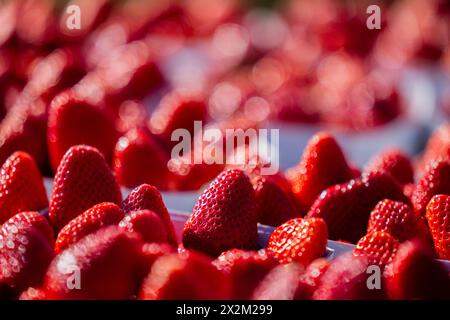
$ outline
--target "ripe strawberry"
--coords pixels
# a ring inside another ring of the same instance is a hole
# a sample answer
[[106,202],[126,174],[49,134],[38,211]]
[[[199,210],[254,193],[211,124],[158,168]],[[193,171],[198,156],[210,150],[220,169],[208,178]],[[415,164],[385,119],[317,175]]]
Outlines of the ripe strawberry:
[[334,259],[321,278],[321,283],[312,295],[312,300],[361,300],[384,299],[384,289],[374,289],[370,290],[367,285],[367,281],[370,274],[367,273],[367,270],[370,265],[369,260],[363,256],[355,256],[350,252]]
[[22,291],[30,286],[36,286],[40,285],[45,272],[53,257],[54,253],[51,245],[44,234],[36,227],[31,224],[25,223],[5,223],[0,229],[0,287],[8,287],[13,295],[17,295]]
[[414,182],[414,170],[411,162],[407,155],[397,149],[388,149],[386,150],[370,160],[366,167],[364,171],[367,173],[377,171],[385,172],[390,174],[399,184],[403,185]]
[[383,274],[385,279],[386,290],[389,298],[394,299],[450,299],[450,280],[448,272],[442,264],[434,259],[433,255],[428,246],[417,240],[405,242],[401,244],[396,255],[391,263],[387,265]]
[[87,235],[97,231],[105,226],[118,224],[124,216],[124,214],[120,207],[113,203],[105,202],[95,205],[73,219],[62,228],[58,234],[55,245],[55,251],[58,253],[75,243]]
[[328,269],[331,263],[325,258],[318,258],[308,265],[304,272],[299,279],[299,283],[297,289],[295,293],[294,299],[297,300],[311,299],[314,292],[322,283],[322,277]]
[[104,158],[97,149],[83,145],[79,145],[70,148],[64,156],[58,168],[54,181],[49,210],[49,217],[54,227],[58,230],[80,214],[94,205],[103,202],[121,203],[121,194],[120,189],[113,175]]
[[[323,190],[335,184],[342,183],[351,179],[352,175],[352,171],[349,166],[341,149],[333,137],[325,133],[318,133],[310,141],[303,154],[302,159],[295,170],[296,173],[291,182],[293,192],[297,199],[300,206],[301,212],[307,212],[310,207]],[[329,162],[332,158],[332,163]]]
[[152,132],[159,137],[166,143],[169,148],[170,149],[179,142],[171,141],[172,133],[177,129],[184,129],[188,131],[191,137],[194,136],[194,121],[204,121],[206,117],[206,105],[203,97],[197,94],[186,92],[173,91],[166,95],[161,101],[151,118],[149,124]]
[[270,176],[257,176],[252,183],[255,190],[255,195],[257,206],[258,222],[267,225],[278,226],[287,221],[294,218],[300,217],[302,215],[297,210],[294,200],[290,196],[292,195],[283,191]]
[[428,223],[429,229],[433,239],[435,252],[440,259],[445,259],[450,260],[450,196],[444,195],[437,195],[432,198],[427,207],[426,218]]
[[450,195],[450,162],[445,161],[430,162],[427,170],[417,184],[412,196],[412,201],[414,208],[420,215],[425,216],[426,208],[427,205],[434,195],[441,194]]
[[267,254],[264,249],[257,251],[248,251],[237,249],[231,249],[221,254],[213,263],[218,269],[230,275],[232,286],[232,295],[233,299],[249,299],[255,289],[261,281],[277,264],[276,260]]
[[44,237],[44,238],[48,240],[49,244],[53,247],[55,241],[55,237],[53,229],[46,217],[38,212],[31,211],[25,212],[21,212],[15,215],[10,218],[4,223],[2,227],[7,229],[14,228],[21,228],[27,226],[31,226],[37,229]]
[[46,191],[44,187],[42,177],[32,157],[27,153],[18,151],[12,154],[5,162],[1,168],[0,173],[0,224],[18,212],[29,210],[40,210],[48,207],[48,201]]
[[105,106],[94,105],[86,100],[81,95],[69,90],[62,93],[56,96],[51,103],[49,110],[48,129],[48,143],[51,166],[55,173],[58,166],[65,153],[71,146],[83,144],[89,145],[98,149],[104,156],[108,163],[112,163],[112,158],[114,147],[118,137],[113,118],[108,112]]
[[159,189],[167,189],[168,183],[168,170],[167,168],[168,156],[162,148],[157,143],[148,130],[141,128],[130,130],[118,140],[114,153],[114,158],[113,165],[114,171],[120,185],[130,188],[133,188],[144,183],[148,183],[155,186]]
[[367,233],[374,231],[386,231],[401,242],[418,237],[425,240],[427,239],[428,235],[427,227],[422,217],[417,214],[410,206],[402,202],[386,199],[379,202],[372,211],[370,215],[367,231]]
[[143,281],[139,298],[146,300],[217,300],[230,299],[230,281],[227,275],[214,267],[208,257],[193,251],[186,251],[182,254],[172,254],[160,257],[155,261],[147,278]]
[[50,265],[45,276],[43,288],[50,299],[126,299],[131,297],[136,291],[141,280],[139,279],[142,263],[141,249],[142,243],[138,237],[128,233],[115,226],[108,226],[88,235],[56,256]]
[[419,164],[420,171],[424,171],[429,164],[434,161],[441,160],[450,160],[450,123],[446,123],[441,126],[433,132],[428,141],[421,160]]
[[363,256],[367,257],[371,265],[377,265],[383,268],[389,263],[391,262],[397,251],[400,244],[400,242],[387,232],[381,231],[374,231],[369,233],[360,239],[353,251],[354,256]]
[[307,217],[319,217],[324,219],[327,224],[330,239],[347,241],[355,244],[366,232],[368,222],[370,213],[379,201],[386,199],[402,201],[408,204],[408,200],[403,194],[399,186],[390,175],[383,173],[370,173],[345,184],[337,185],[329,188],[323,192],[313,205],[307,215]]
[[256,248],[258,239],[257,230],[257,215],[254,191],[248,177],[240,170],[235,169],[225,171],[220,174],[201,195],[184,227],[183,234],[183,244],[188,249],[195,249],[204,252],[213,256],[217,256],[222,252],[234,248],[251,250]]
[[126,215],[134,211],[149,210],[154,212],[159,215],[163,222],[164,222],[169,239],[169,243],[176,246],[177,244],[177,240],[173,224],[170,217],[169,213],[163,201],[160,193],[156,187],[147,184],[143,184],[138,187],[132,190],[125,200],[122,203],[122,208]]
[[144,277],[148,274],[155,261],[160,257],[174,253],[176,253],[176,247],[165,243],[158,243],[152,242],[154,243],[144,243],[142,247],[143,263],[143,273]]
[[294,261],[303,264],[305,267],[315,259],[320,257],[325,253],[327,241],[327,227],[323,219],[317,218],[306,219],[298,218],[289,221],[276,228],[270,237],[267,247],[267,252],[275,257],[281,263],[288,263]]
[[163,220],[154,212],[150,210],[141,210],[139,211],[134,211],[126,215],[119,224],[119,228],[120,227],[129,232],[137,232],[145,242],[150,243],[154,242],[159,243],[165,243],[169,242],[169,235]]

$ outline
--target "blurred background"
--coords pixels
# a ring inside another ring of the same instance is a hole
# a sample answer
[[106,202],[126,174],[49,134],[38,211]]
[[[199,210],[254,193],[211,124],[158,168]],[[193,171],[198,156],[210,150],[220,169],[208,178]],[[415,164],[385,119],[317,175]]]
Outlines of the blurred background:
[[[388,146],[396,145],[412,156],[421,151],[430,131],[450,116],[450,1],[428,0],[382,1],[294,0],[277,1],[199,0],[174,1],[168,0],[78,0],[68,1],[46,0],[0,1],[0,19],[3,25],[0,36],[0,161],[4,160],[15,149],[20,148],[33,154],[44,172],[51,176],[46,156],[40,151],[46,148],[47,111],[52,99],[63,90],[73,88],[94,104],[105,104],[114,117],[120,135],[139,125],[150,129],[155,138],[166,150],[170,150],[170,126],[161,126],[167,114],[164,109],[176,91],[198,106],[183,115],[189,129],[193,120],[201,120],[212,125],[246,127],[280,128],[280,153],[282,169],[296,164],[308,139],[317,131],[328,130],[335,134],[354,163],[361,166],[375,153]],[[367,7],[375,4],[381,8],[381,30],[370,30],[366,27]],[[81,14],[81,30],[68,29],[67,20],[72,15],[65,10],[71,5],[79,6]]]

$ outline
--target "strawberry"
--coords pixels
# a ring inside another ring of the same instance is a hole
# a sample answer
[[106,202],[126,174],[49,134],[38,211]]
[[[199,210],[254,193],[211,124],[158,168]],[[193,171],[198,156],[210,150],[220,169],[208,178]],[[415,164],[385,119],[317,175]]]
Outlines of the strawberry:
[[434,259],[433,254],[428,246],[417,240],[405,242],[401,244],[396,255],[391,263],[387,265],[383,274],[385,281],[386,290],[389,298],[394,299],[450,299],[450,281],[448,272],[442,264]]
[[412,201],[414,208],[420,215],[425,216],[426,207],[434,195],[441,194],[450,195],[450,162],[446,161],[434,161],[429,164],[426,171],[422,177],[418,182],[412,196]]
[[20,223],[14,223],[10,221],[4,224],[0,229],[0,288],[5,286],[10,288],[10,293],[16,295],[30,286],[40,285],[45,272],[53,257],[54,253],[51,245],[45,235],[40,229],[32,224],[24,222]]
[[48,298],[52,299],[126,299],[131,297],[136,291],[140,281],[139,277],[142,264],[141,248],[142,244],[139,237],[128,233],[115,226],[108,226],[88,235],[56,256],[50,265],[45,276],[43,288]]
[[400,187],[391,176],[385,173],[370,173],[347,183],[331,187],[323,192],[313,205],[307,215],[307,217],[319,217],[324,219],[327,224],[330,238],[334,240],[342,240],[355,243],[364,235],[366,231],[370,213],[379,201],[385,199],[389,199],[401,201],[408,203],[408,199],[404,196]]
[[87,235],[95,232],[104,227],[104,226],[118,224],[124,216],[124,214],[120,207],[113,203],[104,202],[95,205],[76,217],[68,223],[59,231],[55,245],[55,251],[58,253],[75,243]]
[[36,164],[32,157],[27,153],[18,151],[12,154],[5,162],[1,168],[0,173],[0,224],[9,218],[20,211],[31,210],[40,210],[48,207],[48,200],[42,177]]
[[94,205],[103,202],[111,202],[117,204],[121,204],[121,194],[120,189],[113,175],[104,158],[98,150],[92,147],[82,145],[70,147],[64,156],[59,166],[55,176],[49,209],[49,218],[56,229],[59,230],[71,220]]
[[176,247],[165,243],[158,243],[152,242],[154,243],[144,243],[142,247],[143,263],[143,272],[144,278],[148,274],[155,261],[160,257],[174,253],[176,253]]
[[253,250],[257,247],[258,234],[257,233],[257,215],[254,191],[249,179],[243,171],[236,169],[223,171],[201,195],[184,227],[182,239],[186,249],[196,249],[213,256],[217,256],[222,252],[233,248]]
[[267,252],[275,257],[281,263],[288,263],[294,261],[302,264],[305,266],[312,262],[316,258],[320,257],[325,253],[327,241],[327,227],[324,221],[319,218],[313,218],[309,219],[297,218],[289,221],[276,228],[269,238],[267,248]]
[[232,295],[233,299],[249,299],[257,286],[261,281],[277,264],[276,260],[267,254],[264,249],[257,251],[248,251],[237,249],[231,249],[221,254],[213,263],[218,269],[230,275],[232,286]]
[[379,202],[372,211],[370,215],[367,231],[368,233],[374,231],[385,231],[387,232],[402,242],[417,237],[427,240],[428,234],[427,227],[422,217],[417,214],[410,206],[404,203],[387,199],[386,199]]
[[379,171],[389,173],[399,184],[403,185],[414,182],[414,170],[411,162],[407,155],[397,149],[387,149],[369,161],[364,170],[367,173],[375,171]]
[[134,211],[126,215],[119,224],[119,228],[120,227],[129,232],[137,232],[145,242],[150,243],[154,242],[159,243],[165,243],[169,242],[169,235],[164,222],[159,215],[154,212],[150,210],[141,210],[139,211]]
[[435,252],[440,259],[445,259],[450,260],[450,196],[444,195],[437,195],[432,198],[427,207],[426,217],[431,235],[433,239]]
[[312,300],[361,300],[384,299],[384,289],[374,289],[370,290],[367,285],[368,276],[367,270],[370,265],[369,260],[363,256],[355,256],[349,252],[333,260],[328,268],[321,278],[321,283],[314,292],[312,296]]
[[429,139],[426,146],[421,160],[419,164],[419,167],[421,171],[425,170],[429,163],[439,160],[450,160],[450,123],[445,123],[435,130]]
[[37,288],[29,287],[29,288],[22,292],[19,297],[19,300],[45,300],[47,299],[45,291],[41,289]]
[[49,110],[48,129],[48,143],[51,165],[54,172],[56,172],[58,166],[66,151],[72,146],[82,144],[90,145],[98,149],[103,155],[109,164],[112,162],[112,158],[114,147],[118,137],[113,118],[108,112],[105,106],[95,105],[89,102],[74,91],[68,90],[56,96],[51,103]]
[[186,251],[181,254],[172,254],[163,256],[157,259],[153,265],[149,274],[143,282],[140,293],[139,298],[146,300],[216,300],[230,299],[230,282],[228,276],[224,273],[216,269],[211,263],[210,259],[202,254],[192,251]]
[[167,168],[168,156],[162,148],[157,143],[148,130],[141,128],[130,130],[118,140],[114,153],[114,158],[113,165],[114,171],[120,185],[130,188],[133,188],[144,183],[148,183],[153,185],[160,189],[167,189],[168,181],[168,170]]
[[49,244],[53,247],[55,241],[55,237],[53,229],[46,217],[38,212],[30,211],[28,212],[21,212],[13,216],[5,222],[2,227],[9,229],[12,228],[21,228],[29,225],[35,228],[43,235],[46,240],[48,240]]
[[[292,182],[292,189],[297,199],[300,206],[301,212],[307,212],[310,207],[323,190],[335,184],[342,183],[351,179],[352,175],[352,171],[347,162],[341,149],[333,137],[325,133],[318,133],[309,142],[303,154],[301,161],[293,172],[295,172]],[[332,163],[329,162],[332,158]]]
[[400,242],[387,232],[381,231],[374,231],[369,233],[360,239],[353,251],[354,256],[363,256],[367,257],[371,265],[377,265],[383,268],[389,263],[391,262],[397,251],[399,246]]
[[328,269],[331,263],[325,258],[318,258],[309,264],[299,279],[299,283],[297,289],[295,293],[294,299],[297,300],[311,299],[314,292],[322,283],[322,277]]
[[204,121],[206,118],[206,105],[203,97],[198,94],[188,92],[174,91],[164,96],[159,105],[152,115],[149,124],[152,132],[168,145],[169,149],[177,144],[177,142],[171,140],[173,132],[177,129],[186,129],[192,138],[194,135],[194,121]]
[[156,187],[147,184],[143,184],[138,187],[132,190],[125,200],[122,203],[122,208],[126,215],[134,211],[147,210],[153,211],[161,218],[165,225],[169,238],[169,243],[176,246],[177,244],[177,240],[173,224],[170,217],[169,213],[163,201],[160,193]]
[[270,176],[258,176],[254,179],[253,184],[255,191],[255,195],[257,206],[258,222],[266,225],[277,226],[291,219],[301,216],[301,213],[298,213],[295,203],[290,193],[285,193]]

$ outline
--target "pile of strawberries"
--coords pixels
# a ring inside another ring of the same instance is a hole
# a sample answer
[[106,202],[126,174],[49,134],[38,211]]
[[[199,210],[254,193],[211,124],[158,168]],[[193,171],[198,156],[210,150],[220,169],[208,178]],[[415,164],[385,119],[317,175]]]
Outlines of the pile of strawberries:
[[[260,176],[256,170],[227,169],[220,173],[203,192],[184,226],[179,243],[168,211],[157,188],[147,184],[139,185],[123,200],[116,178],[104,157],[96,148],[84,145],[71,146],[58,164],[49,202],[36,162],[26,152],[15,152],[5,162],[0,173],[0,222],[0,298],[6,299],[295,299],[450,299],[450,279],[448,271],[436,258],[450,259],[449,233],[450,205],[450,165],[447,152],[433,146],[450,146],[449,127],[444,125],[431,139],[421,162],[429,162],[415,174],[410,160],[398,150],[390,150],[377,157],[362,172],[348,163],[335,139],[326,133],[320,133],[312,138],[298,166],[290,170],[286,179],[282,173],[272,176]],[[354,250],[329,261],[325,258],[328,238],[357,244]],[[258,222],[276,226],[265,248],[261,248],[258,235]],[[374,267],[378,268],[378,285],[374,288],[368,285]],[[413,183],[416,174],[421,175],[417,183]]]

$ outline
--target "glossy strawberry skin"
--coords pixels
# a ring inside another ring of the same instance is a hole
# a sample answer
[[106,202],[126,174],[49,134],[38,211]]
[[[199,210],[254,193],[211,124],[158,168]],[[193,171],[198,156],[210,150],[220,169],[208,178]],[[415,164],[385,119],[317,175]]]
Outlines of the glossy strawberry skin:
[[124,216],[124,214],[120,207],[113,203],[104,202],[95,205],[76,217],[63,227],[58,234],[55,245],[55,251],[58,253],[75,243],[87,235],[95,232],[105,226],[110,225],[118,224]]
[[428,230],[423,218],[416,213],[410,206],[402,202],[386,199],[379,202],[372,211],[370,215],[367,231],[368,233],[374,231],[385,231],[389,233],[400,241],[402,242],[417,237],[426,240],[428,237]]
[[403,185],[414,182],[414,170],[412,164],[410,160],[404,153],[397,149],[388,149],[375,157],[369,162],[364,171],[367,173],[370,172],[379,171],[389,173],[399,184]]
[[289,221],[276,228],[270,237],[267,247],[267,252],[274,257],[281,263],[288,263],[294,261],[302,264],[306,266],[315,259],[320,257],[325,253],[328,233],[326,224],[322,219],[318,218],[305,219],[301,218],[289,220]]
[[140,293],[139,298],[145,300],[195,300],[199,299],[207,300],[230,299],[230,280],[226,274],[218,270],[211,264],[211,260],[202,254],[191,251],[186,251],[181,254],[172,254],[161,257],[156,260],[147,278],[143,281]]
[[442,195],[437,195],[432,198],[427,207],[426,216],[430,232],[432,236],[434,244],[434,248],[437,256],[441,259],[445,259],[450,260],[450,196]]
[[213,263],[218,269],[230,275],[232,286],[232,293],[233,299],[249,299],[257,286],[261,281],[277,264],[276,260],[266,253],[264,249],[257,251],[248,251],[237,249],[231,249],[221,254]]
[[70,148],[66,153],[59,166],[55,177],[49,209],[49,218],[56,229],[59,230],[71,220],[86,210],[99,203],[106,202],[111,202],[116,204],[120,204],[122,200],[120,189],[114,177],[105,160],[98,150],[90,146],[78,145]]
[[112,116],[104,106],[98,106],[88,102],[73,91],[66,91],[55,97],[50,105],[48,125],[48,142],[51,165],[55,173],[61,160],[68,149],[73,146],[83,144],[89,145],[98,149],[103,155],[109,164],[112,162],[113,151],[118,135]]
[[192,248],[206,253],[212,256],[218,256],[220,253],[233,248],[251,250],[257,248],[257,217],[255,197],[253,188],[248,177],[240,170],[234,169],[222,172],[201,195],[193,210],[192,214],[184,226],[183,235],[183,244],[188,249]]
[[48,205],[47,195],[43,183],[42,177],[36,164],[29,154],[19,151],[14,153],[6,160],[1,169],[0,176],[0,224],[16,213],[23,211],[31,211],[45,209]]
[[141,210],[128,213],[120,222],[118,226],[129,232],[135,232],[140,235],[144,242],[151,243],[169,243],[169,235],[165,225],[162,219],[155,212],[148,210]]
[[[43,288],[48,298],[53,300],[91,299],[127,299],[136,293],[140,281],[142,262],[141,248],[142,243],[139,237],[125,232],[116,226],[108,226],[88,235],[69,248],[61,252],[51,263],[45,276]],[[76,288],[76,277],[79,277],[79,289]]]
[[433,255],[428,246],[417,240],[407,241],[401,244],[396,255],[391,263],[387,265],[383,274],[385,281],[387,294],[390,299],[422,299],[450,299],[450,281],[448,272],[442,264],[434,259]]
[[412,202],[416,211],[423,216],[425,215],[426,207],[429,202],[434,195],[441,194],[450,195],[450,162],[446,161],[432,161],[427,167],[426,171],[418,182],[412,196]]
[[54,231],[50,223],[46,217],[38,212],[32,211],[21,212],[11,217],[11,218],[4,222],[3,227],[8,229],[13,228],[21,228],[27,226],[31,226],[37,229],[44,237],[44,238],[48,240],[49,244],[53,247],[55,239]]
[[361,177],[341,185],[337,185],[329,188],[323,192],[313,205],[307,215],[307,217],[319,217],[324,219],[327,224],[330,239],[337,240],[342,240],[355,243],[364,235],[366,231],[370,213],[379,201],[386,199],[390,199],[409,203],[408,199],[404,196],[399,186],[390,175],[383,173],[372,173]]
[[294,201],[290,194],[288,194],[284,191],[268,176],[259,176],[254,179],[253,184],[255,191],[255,195],[257,206],[258,218],[258,222],[267,225],[274,226],[276,227],[289,220],[301,216],[301,213],[298,212]]
[[376,231],[369,233],[360,239],[353,251],[354,256],[363,256],[367,257],[371,265],[377,265],[383,268],[389,263],[391,262],[397,251],[400,244],[401,243],[388,233],[383,231]]
[[[323,190],[333,185],[347,181],[351,179],[352,171],[348,165],[344,155],[341,149],[333,137],[325,133],[319,133],[311,139],[303,154],[302,160],[297,167],[293,170],[294,174],[292,181],[292,191],[296,196],[301,210],[306,212]],[[331,165],[330,159],[334,159]]]
[[156,187],[146,184],[142,184],[131,191],[130,193],[122,203],[122,208],[126,215],[134,211],[145,210],[150,210],[158,214],[164,223],[169,237],[169,242],[173,245],[177,246],[177,240],[173,224],[170,217],[169,213],[162,199],[161,193],[159,191]]
[[136,187],[144,183],[147,183],[155,186],[159,189],[167,189],[168,185],[168,171],[167,167],[168,157],[164,150],[159,146],[155,140],[147,130],[142,128],[132,129],[119,139],[115,147],[113,165],[114,171],[120,185],[130,188]]

